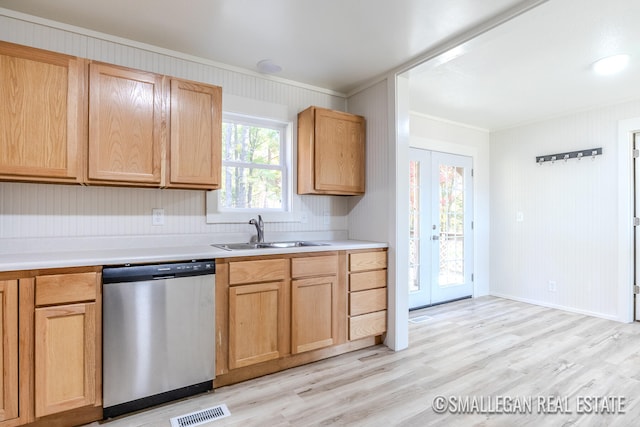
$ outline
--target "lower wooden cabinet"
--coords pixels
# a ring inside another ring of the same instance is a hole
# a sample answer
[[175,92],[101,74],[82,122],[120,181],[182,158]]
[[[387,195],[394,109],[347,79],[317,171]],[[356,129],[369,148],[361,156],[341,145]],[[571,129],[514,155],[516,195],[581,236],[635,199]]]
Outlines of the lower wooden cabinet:
[[34,407],[36,419],[54,414],[90,406],[99,407],[101,403],[101,277],[97,271],[43,275],[35,277],[34,354],[35,366]]
[[377,251],[356,251],[348,253],[349,285],[349,340],[355,340],[370,336],[383,334],[387,329],[387,251]]
[[338,254],[296,257],[291,259],[292,267],[292,284],[291,323],[292,353],[296,354],[338,344],[338,324],[340,320],[338,312],[339,299],[338,282]]
[[335,344],[336,326],[336,312],[337,284],[336,275],[332,276],[292,280],[292,317],[291,321],[292,353],[299,353],[329,346]]
[[0,427],[13,427],[27,424],[37,426],[69,426],[85,424],[102,418],[101,297],[101,281],[100,266],[74,269],[63,269],[0,273],[0,330],[2,334],[0,345]]
[[251,260],[240,260],[228,263],[228,276],[221,279],[228,284],[228,365],[230,370],[280,358],[288,351],[289,342],[286,335],[289,314],[288,305],[289,268],[287,260],[279,258]]
[[285,283],[281,281],[235,286],[229,288],[229,368],[234,369],[270,360],[277,359],[283,355],[284,349],[283,338],[284,330],[283,319],[285,307],[284,289]]
[[387,299],[386,294],[386,250],[374,249],[366,251],[335,251],[250,257],[229,258],[216,260],[216,387],[230,384],[380,343],[386,328]]
[[87,303],[35,308],[35,416],[40,417],[95,404],[96,400],[96,303]]
[[18,280],[4,280],[0,282],[0,328],[1,334],[0,357],[0,365],[2,368],[2,375],[0,375],[0,422],[17,419],[19,415],[19,386],[18,365],[19,357],[18,342],[19,338],[18,323]]

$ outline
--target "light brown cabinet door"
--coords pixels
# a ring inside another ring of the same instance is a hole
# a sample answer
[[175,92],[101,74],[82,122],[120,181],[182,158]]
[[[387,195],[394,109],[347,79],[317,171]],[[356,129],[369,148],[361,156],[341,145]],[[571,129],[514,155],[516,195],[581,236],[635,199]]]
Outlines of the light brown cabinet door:
[[365,191],[365,121],[363,117],[342,112],[315,107],[311,107],[298,114],[298,194],[362,195]]
[[291,297],[292,303],[291,321],[292,335],[292,353],[299,353],[333,345],[336,341],[337,325],[336,321],[337,303],[337,276],[326,276],[314,278],[293,280]]
[[220,87],[195,83],[173,78],[170,86],[171,94],[170,120],[171,130],[169,187],[187,188],[220,189],[221,177],[221,155],[222,91]]
[[47,182],[81,182],[81,145],[84,119],[83,110],[84,60],[78,58],[8,43],[0,42],[0,178],[15,180],[33,180]]
[[141,185],[159,186],[161,182],[161,166],[166,137],[162,124],[164,119],[163,106],[163,77],[155,74],[101,63],[91,63],[89,67],[89,134],[88,157],[88,182],[116,183],[120,182]]
[[6,281],[0,281],[0,330],[2,334],[0,342],[0,366],[2,366],[2,373],[0,376],[0,421],[7,421],[18,417],[18,401],[19,395],[18,366],[18,283],[15,279]]
[[364,122],[360,117],[332,111],[318,110],[316,114],[315,130],[316,134],[315,155],[315,186],[317,190],[360,194],[364,193],[364,161],[365,151]]
[[94,404],[96,397],[96,303],[84,303],[40,308],[35,309],[35,416],[40,417],[72,409]]
[[279,358],[287,350],[283,348],[284,338],[285,282],[271,282],[267,283],[233,286],[229,287],[229,368],[233,369]]

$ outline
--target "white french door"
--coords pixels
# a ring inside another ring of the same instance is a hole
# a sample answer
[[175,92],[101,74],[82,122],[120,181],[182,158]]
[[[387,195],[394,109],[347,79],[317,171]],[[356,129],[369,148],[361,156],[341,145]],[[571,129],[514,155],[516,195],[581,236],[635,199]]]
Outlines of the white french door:
[[473,204],[472,159],[469,157],[411,148],[409,167],[410,178],[409,283],[409,309],[417,308],[470,296],[473,292]]

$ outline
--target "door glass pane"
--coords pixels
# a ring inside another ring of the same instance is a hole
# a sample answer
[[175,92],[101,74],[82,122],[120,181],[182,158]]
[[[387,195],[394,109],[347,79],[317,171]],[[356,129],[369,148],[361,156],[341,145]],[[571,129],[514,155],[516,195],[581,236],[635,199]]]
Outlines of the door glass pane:
[[438,284],[442,287],[450,286],[464,283],[464,168],[445,165],[439,165],[439,187],[440,201],[439,205],[440,231],[439,247],[440,257],[439,275]]
[[410,161],[410,181],[409,232],[409,292],[415,292],[420,290],[419,271],[420,249],[420,232],[419,227],[420,209],[420,204],[419,193],[420,189],[419,176],[420,165],[418,161]]

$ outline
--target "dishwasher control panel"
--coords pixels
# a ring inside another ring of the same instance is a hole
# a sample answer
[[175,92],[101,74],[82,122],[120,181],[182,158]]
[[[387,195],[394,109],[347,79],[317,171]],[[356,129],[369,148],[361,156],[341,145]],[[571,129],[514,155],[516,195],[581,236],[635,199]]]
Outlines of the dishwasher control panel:
[[155,280],[171,278],[195,276],[200,275],[215,274],[215,260],[194,260],[189,261],[159,264],[128,264],[117,266],[111,266],[103,268],[103,283],[115,283],[148,280]]

